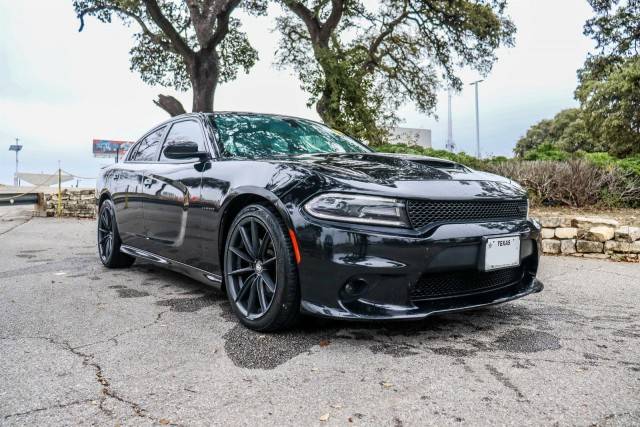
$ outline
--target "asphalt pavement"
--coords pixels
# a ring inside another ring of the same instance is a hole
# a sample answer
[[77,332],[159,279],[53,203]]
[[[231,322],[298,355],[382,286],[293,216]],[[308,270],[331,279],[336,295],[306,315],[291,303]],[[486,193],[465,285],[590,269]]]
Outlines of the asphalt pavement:
[[259,334],[243,328],[234,319],[225,295],[184,277],[139,261],[130,269],[108,271],[96,258],[94,221],[23,218],[0,225],[0,425],[339,425],[403,426],[448,425],[640,425],[640,265],[563,257],[543,257],[540,276],[547,287],[542,293],[499,306],[407,323],[350,323],[306,318],[297,329],[281,334]]

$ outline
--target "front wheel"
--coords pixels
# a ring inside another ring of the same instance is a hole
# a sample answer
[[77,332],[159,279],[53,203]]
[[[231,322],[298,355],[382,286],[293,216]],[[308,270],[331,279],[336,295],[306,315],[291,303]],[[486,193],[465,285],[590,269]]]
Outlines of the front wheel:
[[101,262],[107,267],[112,268],[121,268],[131,266],[136,259],[120,251],[121,242],[115,217],[115,207],[112,201],[108,199],[101,204],[99,211],[97,235],[98,251]]
[[273,209],[262,205],[250,205],[242,210],[236,217],[231,225],[225,246],[224,261],[225,281],[229,300],[235,314],[245,326],[258,331],[273,331],[291,326],[299,315],[300,297],[297,273],[291,242],[283,221]]

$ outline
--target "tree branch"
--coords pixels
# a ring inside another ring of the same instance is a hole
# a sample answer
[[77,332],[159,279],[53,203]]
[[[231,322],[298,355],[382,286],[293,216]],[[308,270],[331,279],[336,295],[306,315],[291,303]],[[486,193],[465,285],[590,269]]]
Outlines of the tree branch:
[[296,0],[284,0],[285,5],[304,22],[306,26],[313,41],[317,41],[321,29],[320,24],[317,18],[311,10],[307,8],[304,4]]
[[153,102],[172,116],[176,116],[187,113],[186,111],[180,102],[175,97],[166,95],[158,94],[158,100],[154,100]]
[[[370,46],[368,50],[370,56],[373,56],[379,47],[386,37],[390,35],[395,29],[399,25],[403,22],[408,15],[405,4],[403,8],[403,12],[395,19],[388,23],[385,30],[380,33],[373,41]],[[385,25],[383,22],[383,29]]]
[[321,25],[321,31],[319,36],[320,40],[324,41],[328,40],[330,36],[336,28],[340,21],[344,10],[344,0],[331,0],[332,8],[330,14],[325,23]]
[[224,8],[216,15],[216,29],[211,38],[206,44],[205,49],[210,50],[214,49],[220,44],[227,34],[229,30],[229,24],[230,16],[234,9],[240,4],[241,0],[231,0],[226,3]]
[[181,36],[162,12],[156,0],[142,0],[146,7],[147,12],[156,25],[161,29],[172,45],[177,53],[183,57],[187,63],[192,61],[194,53],[185,40]]
[[125,9],[115,6],[102,6],[98,7],[94,7],[85,9],[78,14],[78,18],[80,21],[80,27],[78,31],[81,32],[84,27],[84,16],[95,12],[99,12],[104,10],[108,10],[128,16],[138,23],[144,35],[150,38],[155,43],[171,51],[176,52],[172,45],[163,39],[161,35],[153,32],[148,26],[141,16]]

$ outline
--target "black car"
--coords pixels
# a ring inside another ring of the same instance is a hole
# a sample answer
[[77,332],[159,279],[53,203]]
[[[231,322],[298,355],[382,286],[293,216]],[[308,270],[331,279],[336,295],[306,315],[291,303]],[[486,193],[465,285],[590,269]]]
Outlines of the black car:
[[412,319],[509,301],[542,290],[543,286],[536,278],[540,251],[539,225],[528,219],[528,199],[520,185],[499,176],[476,171],[451,161],[419,156],[402,156],[377,153],[345,135],[313,121],[285,116],[248,113],[223,112],[212,114],[189,114],[176,117],[152,129],[131,147],[123,161],[103,169],[97,183],[99,209],[98,242],[100,260],[108,267],[127,267],[139,257],[218,287],[224,287],[236,316],[248,327],[266,332],[290,326],[300,314],[359,320]]

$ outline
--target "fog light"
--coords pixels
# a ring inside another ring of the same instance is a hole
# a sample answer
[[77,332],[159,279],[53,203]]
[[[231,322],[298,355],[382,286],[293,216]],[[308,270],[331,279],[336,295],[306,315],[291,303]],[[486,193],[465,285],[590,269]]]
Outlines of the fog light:
[[353,297],[363,293],[368,284],[365,280],[361,279],[354,279],[347,282],[343,288],[343,291],[346,297]]

